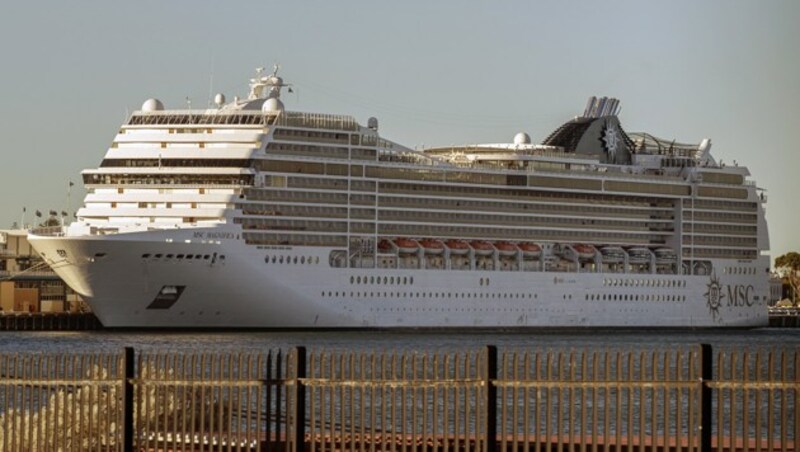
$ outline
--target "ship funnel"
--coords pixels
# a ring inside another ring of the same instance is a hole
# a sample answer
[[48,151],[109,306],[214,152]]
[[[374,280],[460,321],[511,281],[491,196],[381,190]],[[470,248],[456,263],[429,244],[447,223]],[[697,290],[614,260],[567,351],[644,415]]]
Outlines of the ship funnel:
[[616,98],[602,97],[598,98],[594,96],[591,96],[588,101],[583,114],[583,118],[598,118],[608,116],[614,116],[618,114],[620,101]]

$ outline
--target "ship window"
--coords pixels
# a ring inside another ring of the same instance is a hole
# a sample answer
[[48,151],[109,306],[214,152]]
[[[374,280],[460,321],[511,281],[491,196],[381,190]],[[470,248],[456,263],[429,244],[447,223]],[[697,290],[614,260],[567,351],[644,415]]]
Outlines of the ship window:
[[280,256],[279,261],[280,264],[283,264],[284,262],[284,256]]
[[184,255],[183,254],[179,254],[175,257],[178,259],[183,259],[184,257]]
[[143,253],[142,258],[146,258],[145,259],[150,257],[150,254],[144,254]]
[[173,254],[168,254],[167,253],[166,258],[171,259],[169,258],[173,258]]

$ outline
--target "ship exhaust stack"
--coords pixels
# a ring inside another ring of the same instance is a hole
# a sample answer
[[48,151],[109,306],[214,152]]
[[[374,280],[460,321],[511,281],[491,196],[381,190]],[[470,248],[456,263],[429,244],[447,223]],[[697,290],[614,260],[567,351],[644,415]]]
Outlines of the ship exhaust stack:
[[592,95],[587,102],[583,115],[584,118],[597,118],[609,116],[616,116],[619,111],[619,100],[615,98],[603,97],[598,98]]

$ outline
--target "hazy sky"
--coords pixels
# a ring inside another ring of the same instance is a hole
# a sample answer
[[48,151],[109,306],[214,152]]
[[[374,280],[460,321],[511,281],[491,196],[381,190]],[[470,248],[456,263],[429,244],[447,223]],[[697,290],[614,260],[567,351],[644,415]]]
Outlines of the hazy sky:
[[74,211],[83,199],[79,171],[98,165],[121,122],[148,97],[158,97],[169,107],[206,106],[211,91],[244,96],[254,68],[280,62],[285,80],[295,84],[295,94],[285,96],[286,109],[354,115],[362,124],[370,116],[378,116],[382,135],[409,146],[508,141],[519,131],[527,131],[537,143],[564,121],[581,112],[589,95],[616,96],[622,100],[621,122],[627,131],[642,131],[688,143],[711,137],[716,158],[749,166],[758,185],[768,190],[767,213],[774,257],[789,250],[800,250],[800,210],[798,206],[800,151],[796,145],[800,116],[800,1],[535,1],[269,2],[248,2],[153,1],[145,2],[4,2],[0,20],[0,228],[12,226],[27,205],[29,222],[34,210],[66,210],[68,180],[76,181],[71,203]]

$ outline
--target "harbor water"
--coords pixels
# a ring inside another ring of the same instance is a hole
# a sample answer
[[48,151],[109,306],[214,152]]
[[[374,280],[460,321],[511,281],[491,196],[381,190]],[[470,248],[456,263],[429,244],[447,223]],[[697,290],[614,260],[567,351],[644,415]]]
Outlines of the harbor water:
[[397,351],[442,352],[473,350],[486,345],[496,345],[500,351],[533,348],[668,348],[707,343],[718,349],[759,349],[800,347],[800,328],[760,328],[735,330],[649,330],[645,329],[623,330],[610,329],[578,330],[525,330],[521,331],[481,330],[435,331],[425,330],[292,331],[132,331],[33,332],[25,331],[0,333],[0,349],[3,353],[26,352],[60,353],[67,352],[115,352],[129,345],[139,351],[246,352],[254,352],[304,346],[311,350],[352,351]]

